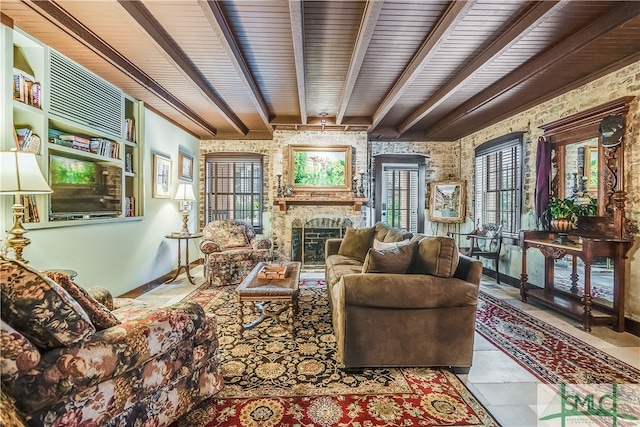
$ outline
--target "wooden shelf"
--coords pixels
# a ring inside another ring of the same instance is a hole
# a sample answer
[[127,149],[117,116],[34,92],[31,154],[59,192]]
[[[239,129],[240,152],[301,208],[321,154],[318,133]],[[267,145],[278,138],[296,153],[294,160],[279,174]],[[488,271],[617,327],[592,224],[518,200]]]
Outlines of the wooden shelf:
[[[576,320],[583,322],[584,318],[584,305],[576,298],[569,295],[564,295],[559,292],[546,291],[543,289],[529,289],[527,293],[528,299],[533,299],[546,306],[563,312],[566,315]],[[598,307],[591,306],[591,324],[596,325],[600,325],[615,324],[617,320],[618,316],[604,311]]]
[[279,205],[280,212],[285,213],[287,210],[289,205],[352,205],[355,212],[360,212],[363,204],[369,201],[367,198],[360,198],[340,199],[323,196],[324,197],[290,197],[274,198],[274,205]]

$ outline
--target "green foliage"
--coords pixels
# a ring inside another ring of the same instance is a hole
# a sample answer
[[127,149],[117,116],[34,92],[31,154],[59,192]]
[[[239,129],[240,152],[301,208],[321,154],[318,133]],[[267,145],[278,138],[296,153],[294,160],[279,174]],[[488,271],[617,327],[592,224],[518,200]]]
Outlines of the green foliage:
[[324,186],[345,185],[345,160],[333,160],[319,161],[323,159],[316,159],[310,158],[308,152],[296,152],[294,156],[294,183],[297,185],[309,185]]
[[597,199],[593,198],[589,196],[589,203],[578,203],[576,199],[572,197],[561,199],[554,197],[550,200],[548,208],[545,212],[545,215],[552,219],[569,219],[574,220],[576,216],[595,216],[597,213]]

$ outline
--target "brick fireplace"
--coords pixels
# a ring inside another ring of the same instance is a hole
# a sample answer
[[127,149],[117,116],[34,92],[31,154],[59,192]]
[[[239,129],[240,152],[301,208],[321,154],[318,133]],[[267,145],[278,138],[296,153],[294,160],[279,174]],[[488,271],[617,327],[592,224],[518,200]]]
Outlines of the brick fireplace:
[[352,220],[345,218],[315,218],[307,221],[300,219],[296,219],[292,222],[291,229],[291,260],[302,262],[303,268],[324,268],[324,253],[326,240],[332,238],[339,238],[343,237],[348,226],[353,226]]

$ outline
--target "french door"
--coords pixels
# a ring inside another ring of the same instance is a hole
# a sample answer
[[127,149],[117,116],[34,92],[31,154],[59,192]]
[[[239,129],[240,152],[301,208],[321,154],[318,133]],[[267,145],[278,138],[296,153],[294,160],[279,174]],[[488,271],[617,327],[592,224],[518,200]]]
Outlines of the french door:
[[388,156],[383,155],[375,157],[375,219],[391,226],[415,233],[424,233],[425,212],[425,164],[424,157],[412,155],[404,156],[400,155]]

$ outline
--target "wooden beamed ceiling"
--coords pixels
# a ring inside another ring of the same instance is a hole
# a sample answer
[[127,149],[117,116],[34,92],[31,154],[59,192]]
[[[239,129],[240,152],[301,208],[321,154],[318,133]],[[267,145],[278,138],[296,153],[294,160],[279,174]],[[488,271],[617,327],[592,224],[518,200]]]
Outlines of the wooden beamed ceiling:
[[201,139],[269,139],[274,129],[320,129],[321,113],[326,113],[326,130],[367,131],[370,138],[386,140],[453,141],[603,75],[640,60],[640,1],[537,1],[470,0],[466,1],[422,0],[319,1],[283,0],[172,0],[38,1],[2,0],[3,23],[8,22],[30,34],[146,103],[149,108]]

